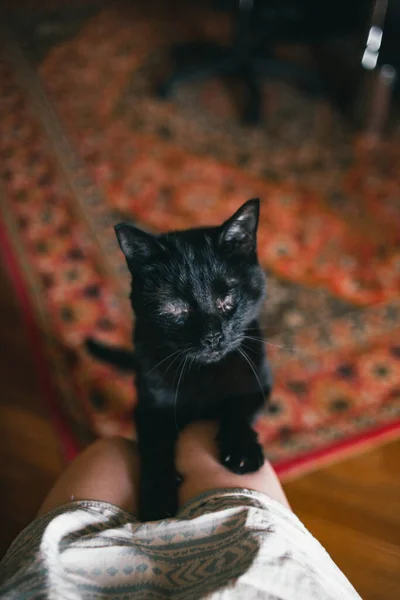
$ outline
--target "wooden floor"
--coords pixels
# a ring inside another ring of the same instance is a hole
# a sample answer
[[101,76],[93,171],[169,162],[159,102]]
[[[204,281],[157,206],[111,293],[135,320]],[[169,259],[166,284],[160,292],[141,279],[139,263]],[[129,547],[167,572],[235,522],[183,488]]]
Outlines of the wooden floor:
[[[296,513],[326,548],[365,600],[391,600],[400,597],[400,440],[297,479],[285,486],[290,501]],[[0,556],[4,552],[13,538],[34,516],[44,496],[62,468],[58,447],[36,384],[30,349],[14,294],[4,271],[0,267],[0,339],[1,345],[0,378]]]

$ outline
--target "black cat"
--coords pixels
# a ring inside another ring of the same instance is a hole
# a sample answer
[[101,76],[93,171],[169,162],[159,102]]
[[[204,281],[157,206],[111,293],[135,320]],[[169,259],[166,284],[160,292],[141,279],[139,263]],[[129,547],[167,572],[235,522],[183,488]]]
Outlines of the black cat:
[[146,233],[131,225],[123,223],[116,226],[116,234],[132,275],[131,303],[135,314],[134,342],[135,355],[123,350],[108,348],[92,340],[87,343],[92,354],[123,369],[135,369],[138,400],[135,416],[142,469],[139,515],[142,520],[152,520],[174,515],[177,507],[177,478],[174,465],[174,447],[178,432],[189,422],[202,419],[215,419],[219,422],[218,445],[221,462],[234,473],[257,471],[263,463],[263,453],[251,424],[271,392],[271,377],[265,354],[265,345],[258,318],[265,295],[265,276],[258,262],[256,250],[256,237],[259,214],[259,200],[250,200],[221,226],[199,228],[156,235]]

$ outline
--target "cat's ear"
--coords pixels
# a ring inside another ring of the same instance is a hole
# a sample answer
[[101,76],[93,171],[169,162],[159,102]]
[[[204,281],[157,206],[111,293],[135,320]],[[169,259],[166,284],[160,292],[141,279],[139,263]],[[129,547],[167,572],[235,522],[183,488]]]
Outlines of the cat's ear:
[[229,247],[236,251],[247,253],[254,252],[256,249],[258,223],[259,219],[260,203],[259,199],[251,199],[239,208],[233,216],[224,223],[221,227],[220,243]]
[[160,249],[160,245],[156,237],[149,233],[143,231],[128,223],[120,223],[115,226],[115,232],[121,249],[126,259],[128,266],[131,271],[142,264],[148,261],[158,253]]

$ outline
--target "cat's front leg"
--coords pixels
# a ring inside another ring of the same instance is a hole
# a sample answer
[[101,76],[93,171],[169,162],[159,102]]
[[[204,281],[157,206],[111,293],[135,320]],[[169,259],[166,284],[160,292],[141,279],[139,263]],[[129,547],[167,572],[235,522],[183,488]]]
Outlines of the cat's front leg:
[[228,400],[225,405],[225,409],[219,420],[219,428],[217,436],[217,442],[221,464],[234,473],[241,474],[257,471],[264,464],[264,455],[262,447],[258,442],[257,434],[252,427],[252,423],[257,413],[263,405],[263,399],[260,393],[248,396],[238,397]]
[[143,521],[157,520],[174,516],[177,510],[177,493],[178,477],[175,467],[175,445],[177,432],[172,419],[169,415],[159,411],[136,411],[136,420],[141,468],[139,499],[139,518]]

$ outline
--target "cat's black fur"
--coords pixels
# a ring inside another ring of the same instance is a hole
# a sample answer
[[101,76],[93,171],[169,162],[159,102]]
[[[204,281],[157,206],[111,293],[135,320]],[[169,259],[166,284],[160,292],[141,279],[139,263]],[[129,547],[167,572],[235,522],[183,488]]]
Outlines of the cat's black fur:
[[178,231],[155,236],[127,224],[116,225],[116,234],[132,275],[131,303],[135,314],[134,342],[135,355],[89,342],[91,352],[101,359],[112,362],[121,368],[135,368],[138,400],[135,416],[141,462],[141,486],[139,515],[142,520],[157,519],[176,513],[177,481],[174,463],[174,448],[178,431],[190,422],[202,419],[215,419],[219,422],[218,444],[221,463],[235,473],[255,472],[263,463],[263,453],[251,424],[270,394],[271,378],[265,354],[265,346],[258,319],[265,296],[265,276],[257,260],[256,237],[259,213],[259,200],[250,200],[221,226]]

